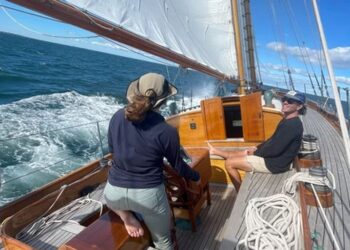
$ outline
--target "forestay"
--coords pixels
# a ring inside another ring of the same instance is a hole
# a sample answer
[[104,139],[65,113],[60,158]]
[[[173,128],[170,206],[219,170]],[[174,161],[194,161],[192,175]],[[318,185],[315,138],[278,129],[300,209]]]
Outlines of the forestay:
[[235,48],[231,1],[225,0],[213,0],[209,1],[195,0],[190,1],[184,0],[177,0],[176,4],[170,0],[151,0],[147,1],[135,0],[66,0],[65,2],[74,6],[96,17],[126,30],[134,34],[184,56],[216,70],[232,78],[237,78],[236,52]]

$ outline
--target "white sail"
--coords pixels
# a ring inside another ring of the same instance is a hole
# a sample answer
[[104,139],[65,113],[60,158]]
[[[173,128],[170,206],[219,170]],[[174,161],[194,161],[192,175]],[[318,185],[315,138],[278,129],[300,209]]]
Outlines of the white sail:
[[119,27],[177,53],[185,56],[222,73],[229,77],[236,78],[237,76],[236,54],[232,21],[232,11],[231,1],[223,0],[211,0],[207,1],[199,0],[143,0],[66,0],[65,2]]

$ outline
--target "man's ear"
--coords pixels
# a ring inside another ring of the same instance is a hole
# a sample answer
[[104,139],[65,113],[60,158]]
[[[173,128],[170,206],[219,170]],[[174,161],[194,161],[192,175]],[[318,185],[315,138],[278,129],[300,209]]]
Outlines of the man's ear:
[[303,105],[301,104],[297,106],[297,109],[298,111],[302,109],[303,107]]

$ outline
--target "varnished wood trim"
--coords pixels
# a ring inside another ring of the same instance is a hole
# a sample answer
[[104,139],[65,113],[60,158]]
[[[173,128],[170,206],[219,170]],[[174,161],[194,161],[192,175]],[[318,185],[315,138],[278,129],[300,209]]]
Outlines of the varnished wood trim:
[[[307,207],[305,197],[305,188],[303,184],[299,182],[298,186],[299,190],[299,204],[301,212],[302,222],[304,241],[304,249],[307,250],[311,250],[312,248],[312,242],[311,238],[309,222],[308,220]],[[300,172],[300,168],[298,165],[298,159],[296,156],[293,162],[293,167],[299,172]]]
[[33,250],[33,248],[13,238],[6,236],[2,235],[2,240],[4,248],[10,250]]
[[[66,175],[45,185],[38,189],[29,193],[18,199],[0,208],[0,223],[6,218],[12,215],[20,210],[25,207],[37,201],[46,195],[60,189],[63,185],[71,183],[78,179],[80,179],[92,172],[99,166],[99,160],[96,160],[83,167],[73,171]],[[106,156],[111,158],[111,155]]]
[[300,204],[301,213],[302,221],[303,232],[304,238],[304,249],[307,250],[311,250],[312,248],[311,242],[312,242],[311,238],[309,222],[308,223],[307,207],[305,199],[305,188],[303,184],[299,182],[298,187],[299,185]]

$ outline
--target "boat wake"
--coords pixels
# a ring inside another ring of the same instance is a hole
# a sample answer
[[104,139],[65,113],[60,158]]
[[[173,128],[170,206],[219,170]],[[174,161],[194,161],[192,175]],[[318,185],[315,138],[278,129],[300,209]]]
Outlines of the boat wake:
[[[123,106],[112,97],[104,96],[85,96],[73,91],[62,93],[36,96],[18,101],[13,103],[0,106],[0,148],[1,184],[0,206],[64,174],[88,161],[101,157],[102,153],[98,129],[99,128],[103,145],[107,145],[106,136],[109,119],[116,110]],[[106,153],[108,149],[104,147],[102,152]]]
[[[18,101],[10,104],[0,105],[0,175],[1,179],[0,196],[0,207],[26,193],[43,185],[92,160],[97,159],[108,152],[107,145],[107,131],[110,118],[116,111],[124,106],[123,100],[117,100],[113,97],[101,95],[87,96],[73,91],[69,92],[35,96]],[[160,112],[166,117],[172,114],[174,103],[178,112],[198,105],[201,97],[184,97],[169,102],[167,106],[162,107]]]

